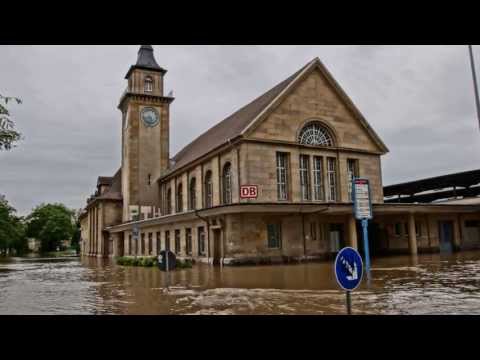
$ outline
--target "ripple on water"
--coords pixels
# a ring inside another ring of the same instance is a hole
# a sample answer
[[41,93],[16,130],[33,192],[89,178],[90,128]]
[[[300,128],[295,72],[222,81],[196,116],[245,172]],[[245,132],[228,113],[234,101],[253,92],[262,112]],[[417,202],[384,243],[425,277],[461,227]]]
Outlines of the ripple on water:
[[[345,293],[336,287],[331,263],[316,263],[281,266],[243,267],[219,269],[200,264],[191,269],[172,273],[169,288],[165,288],[165,274],[154,268],[131,268],[115,266],[108,262],[102,262],[95,259],[65,259],[61,262],[57,258],[51,261],[47,259],[22,261],[17,259],[0,263],[0,314],[7,314],[252,314],[345,314]],[[352,295],[353,313],[358,314],[480,314],[480,252],[460,253],[452,257],[420,256],[414,266],[409,265],[409,258],[393,258],[374,259],[371,286],[367,286],[365,281]]]

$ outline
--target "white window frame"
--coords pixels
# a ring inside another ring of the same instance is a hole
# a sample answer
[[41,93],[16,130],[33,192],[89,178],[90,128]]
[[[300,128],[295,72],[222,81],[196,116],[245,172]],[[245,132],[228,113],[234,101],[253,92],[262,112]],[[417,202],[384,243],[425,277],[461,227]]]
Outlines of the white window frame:
[[301,154],[299,159],[300,165],[299,169],[300,175],[301,196],[303,201],[307,201],[311,200],[310,179],[310,155]]
[[222,203],[225,204],[231,204],[232,202],[232,167],[230,162],[229,162],[224,165],[222,175]]
[[323,166],[323,157],[319,156],[313,156],[313,165],[312,169],[313,175],[314,197],[314,201],[324,201],[325,197],[324,190],[324,186],[323,173],[324,175]]
[[347,179],[348,185],[347,183],[348,193],[348,198],[351,203],[353,200],[353,187],[352,183],[354,177],[359,177],[358,170],[358,160],[356,159],[347,159]]
[[337,200],[338,195],[337,190],[337,163],[336,158],[328,157],[327,160],[327,176],[328,184],[327,201],[332,202],[338,201]]
[[280,152],[276,152],[276,159],[277,181],[277,197],[279,201],[285,201],[289,199],[288,192],[288,153]]
[[211,171],[207,171],[204,181],[205,195],[205,208],[208,208],[213,207],[213,181],[212,176],[213,178],[213,174]]

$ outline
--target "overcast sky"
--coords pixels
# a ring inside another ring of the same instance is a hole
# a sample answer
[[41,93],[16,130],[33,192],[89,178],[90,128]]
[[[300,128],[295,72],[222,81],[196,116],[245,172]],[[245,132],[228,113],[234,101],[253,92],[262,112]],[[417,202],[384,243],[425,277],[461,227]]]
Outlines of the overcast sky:
[[[391,152],[382,158],[384,185],[454,172],[480,168],[480,131],[476,118],[471,74],[467,46],[166,46],[154,45],[157,62],[168,71],[165,80],[166,93],[172,89],[176,99],[171,108],[171,156],[201,133],[293,73],[316,56],[320,58],[389,148]],[[0,46],[0,94],[21,97],[24,104],[10,106],[11,113],[24,137],[18,147],[9,152],[0,152],[0,191],[22,216],[42,202],[62,202],[73,208],[84,207],[86,198],[94,191],[98,175],[111,176],[119,168],[121,159],[121,115],[117,107],[119,98],[126,86],[125,75],[130,65],[135,63],[139,45],[120,46]],[[480,64],[480,47],[476,47],[477,64]]]

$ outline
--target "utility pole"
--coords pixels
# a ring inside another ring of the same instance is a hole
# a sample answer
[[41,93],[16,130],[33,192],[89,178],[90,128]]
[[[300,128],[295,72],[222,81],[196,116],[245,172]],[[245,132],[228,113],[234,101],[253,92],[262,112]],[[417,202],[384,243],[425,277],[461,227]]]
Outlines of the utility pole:
[[472,45],[468,45],[469,49],[470,58],[472,73],[474,88],[476,107],[477,112],[477,116],[479,123],[479,127],[480,125],[480,106],[479,93],[475,68],[474,58],[473,54]]

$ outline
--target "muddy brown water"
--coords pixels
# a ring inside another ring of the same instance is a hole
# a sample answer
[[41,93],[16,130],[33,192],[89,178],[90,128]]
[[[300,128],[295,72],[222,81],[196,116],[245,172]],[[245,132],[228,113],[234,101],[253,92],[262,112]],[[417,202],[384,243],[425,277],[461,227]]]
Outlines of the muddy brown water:
[[[190,269],[178,270],[170,274],[168,289],[166,274],[155,268],[125,267],[115,265],[113,261],[89,258],[62,257],[58,258],[17,258],[0,260],[0,314],[345,314],[345,295],[336,285],[332,262],[266,266],[230,267],[215,267],[199,264]],[[420,255],[415,258],[404,256],[377,258],[372,260],[372,278],[369,286],[366,281],[352,294],[353,314],[480,314],[480,250],[446,255]]]

